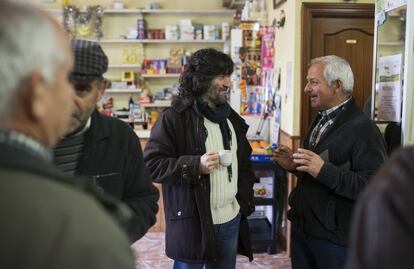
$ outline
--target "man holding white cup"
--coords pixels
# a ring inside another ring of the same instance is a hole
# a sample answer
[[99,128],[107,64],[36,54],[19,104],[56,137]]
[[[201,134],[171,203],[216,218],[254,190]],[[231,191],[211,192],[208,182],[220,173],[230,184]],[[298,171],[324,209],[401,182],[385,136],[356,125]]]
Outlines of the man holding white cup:
[[247,217],[254,210],[253,201],[253,192],[254,176],[249,159],[251,148],[246,138],[248,126],[242,118],[227,104],[227,92],[231,84],[230,75],[233,71],[233,62],[229,56],[214,49],[201,49],[193,54],[180,78],[179,96],[174,99],[171,106],[161,114],[152,129],[150,138],[144,152],[144,159],[155,182],[163,184],[163,191],[166,225],[166,255],[174,260],[174,268],[199,269],[204,268],[235,268],[237,252],[253,259],[251,250]]

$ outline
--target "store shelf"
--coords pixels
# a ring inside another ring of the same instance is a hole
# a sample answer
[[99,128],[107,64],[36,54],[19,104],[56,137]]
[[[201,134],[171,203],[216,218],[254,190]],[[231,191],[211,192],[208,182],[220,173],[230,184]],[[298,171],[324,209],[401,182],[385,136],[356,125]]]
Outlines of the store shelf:
[[102,44],[133,44],[138,43],[151,44],[155,43],[162,44],[224,44],[225,41],[221,40],[176,40],[154,39],[142,39],[144,40],[136,39],[104,39],[99,41]]
[[[282,216],[284,208],[284,202],[286,198],[284,191],[286,182],[286,176],[284,170],[274,163],[252,162],[252,166],[255,176],[257,179],[256,183],[260,184],[263,180],[267,179],[263,185],[268,184],[267,191],[271,191],[271,195],[268,197],[261,197],[255,196],[253,202],[254,206],[263,206],[266,208],[271,207],[271,215],[268,215],[256,217],[249,217],[248,219],[249,223],[253,252],[261,252],[266,251],[270,254],[276,253],[279,240],[280,240],[279,235],[281,231]],[[267,178],[271,178],[271,185]],[[262,207],[260,210],[264,210]],[[265,212],[269,212],[266,209]]]
[[158,100],[152,103],[140,103],[141,107],[147,108],[152,107],[169,107],[171,104],[171,100]]
[[141,93],[142,91],[142,89],[106,89],[105,91],[106,93],[119,94],[124,94],[129,93],[127,94],[131,93],[132,94],[137,93]]
[[381,46],[404,46],[405,44],[406,43],[399,41],[395,41],[397,42],[379,42],[378,45]]
[[149,129],[145,130],[139,129],[140,130],[134,129],[134,131],[140,139],[141,138],[149,138],[150,136],[150,134],[151,130]]
[[142,13],[142,9],[104,9],[104,14],[140,14]]
[[193,44],[224,44],[225,41],[221,40],[180,40],[174,40],[156,39],[145,39],[147,40],[142,40],[142,43],[175,43],[184,44],[188,43]]
[[176,78],[180,77],[180,74],[151,74],[153,75],[147,74],[141,74],[141,77],[144,78]]
[[142,66],[139,64],[110,64],[109,63],[108,68],[134,68],[138,69]]
[[265,205],[273,205],[274,203],[274,199],[272,198],[264,198],[254,197],[254,204],[258,206]]
[[208,10],[196,9],[143,9],[141,12],[145,14],[154,14],[159,15],[163,14],[168,15],[175,15],[173,14],[180,15],[230,15],[228,16],[233,15],[237,12],[235,10],[225,9],[212,9]]
[[136,39],[105,39],[98,41],[102,44],[128,44],[143,43],[142,40]]
[[[170,15],[207,15],[205,16],[212,15],[226,15],[230,16],[235,14],[237,10],[227,9],[212,9],[208,10],[198,9],[112,9],[106,8],[108,9],[104,9],[104,14],[148,14],[163,15],[161,14]],[[54,13],[62,13],[62,9],[55,8],[57,9],[45,9],[49,12]]]
[[[193,52],[199,48],[208,47],[214,47],[218,49],[223,49],[226,43],[222,40],[177,40],[155,39],[144,39],[126,38],[128,28],[131,27],[131,20],[142,19],[149,21],[148,25],[162,30],[168,24],[176,24],[179,19],[190,19],[206,25],[214,24],[219,25],[223,22],[230,22],[236,11],[234,10],[223,8],[218,4],[210,9],[191,9],[187,6],[182,4],[176,6],[176,9],[144,9],[136,4],[129,5],[124,9],[114,9],[110,4],[102,7],[104,11],[102,30],[105,36],[98,41],[93,35],[83,38],[92,41],[99,42],[108,56],[110,64],[108,65],[110,77],[118,81],[124,71],[131,71],[135,72],[143,83],[142,88],[146,88],[154,94],[170,86],[178,80],[181,74],[165,74],[161,75],[157,74],[150,75],[146,74],[142,74],[143,65],[141,65],[144,59],[150,59],[167,58],[172,48],[182,48],[187,52]],[[124,96],[134,94],[134,98],[142,92],[142,89],[121,89],[115,84],[113,89],[107,89],[106,92],[113,97],[116,106],[123,103]],[[125,49],[131,49],[136,50],[137,62],[134,64],[123,64],[123,55],[121,51]],[[57,4],[44,6],[47,11],[55,17],[62,17],[64,8]],[[158,107],[168,107],[171,103],[165,104],[154,103],[142,105],[143,111],[147,108],[152,111]],[[81,5],[75,4],[81,13],[87,10]],[[136,27],[136,22],[132,26]],[[118,102],[118,99],[123,101]]]

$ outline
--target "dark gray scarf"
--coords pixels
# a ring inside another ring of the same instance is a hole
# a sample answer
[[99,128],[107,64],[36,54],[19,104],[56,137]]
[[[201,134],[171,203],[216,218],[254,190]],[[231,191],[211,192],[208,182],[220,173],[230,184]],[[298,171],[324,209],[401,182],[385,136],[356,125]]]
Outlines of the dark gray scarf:
[[[231,111],[231,109],[228,103],[221,104],[215,108],[211,108],[206,101],[199,97],[197,99],[197,105],[201,113],[209,120],[215,123],[218,123],[221,131],[223,141],[224,149],[231,150],[231,131],[227,121]],[[232,165],[227,167],[229,176],[229,180],[231,183],[232,173]]]

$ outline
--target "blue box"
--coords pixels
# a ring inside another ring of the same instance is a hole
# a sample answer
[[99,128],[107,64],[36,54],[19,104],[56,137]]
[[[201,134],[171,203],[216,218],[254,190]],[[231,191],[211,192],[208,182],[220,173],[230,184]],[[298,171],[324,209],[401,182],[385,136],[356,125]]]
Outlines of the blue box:
[[271,159],[272,155],[264,155],[252,154],[250,155],[250,159],[252,162],[259,163],[272,163],[273,161]]

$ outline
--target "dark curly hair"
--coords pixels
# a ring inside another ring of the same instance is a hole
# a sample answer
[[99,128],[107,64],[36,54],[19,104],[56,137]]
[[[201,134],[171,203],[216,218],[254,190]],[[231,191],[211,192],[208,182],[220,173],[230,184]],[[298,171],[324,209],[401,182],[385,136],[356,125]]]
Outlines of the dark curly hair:
[[206,49],[201,49],[195,52],[191,57],[188,64],[185,67],[184,71],[180,77],[179,96],[185,98],[192,98],[203,95],[209,88],[213,79],[220,75],[229,75],[233,72],[234,64],[230,57],[228,55],[213,48],[208,48]]

